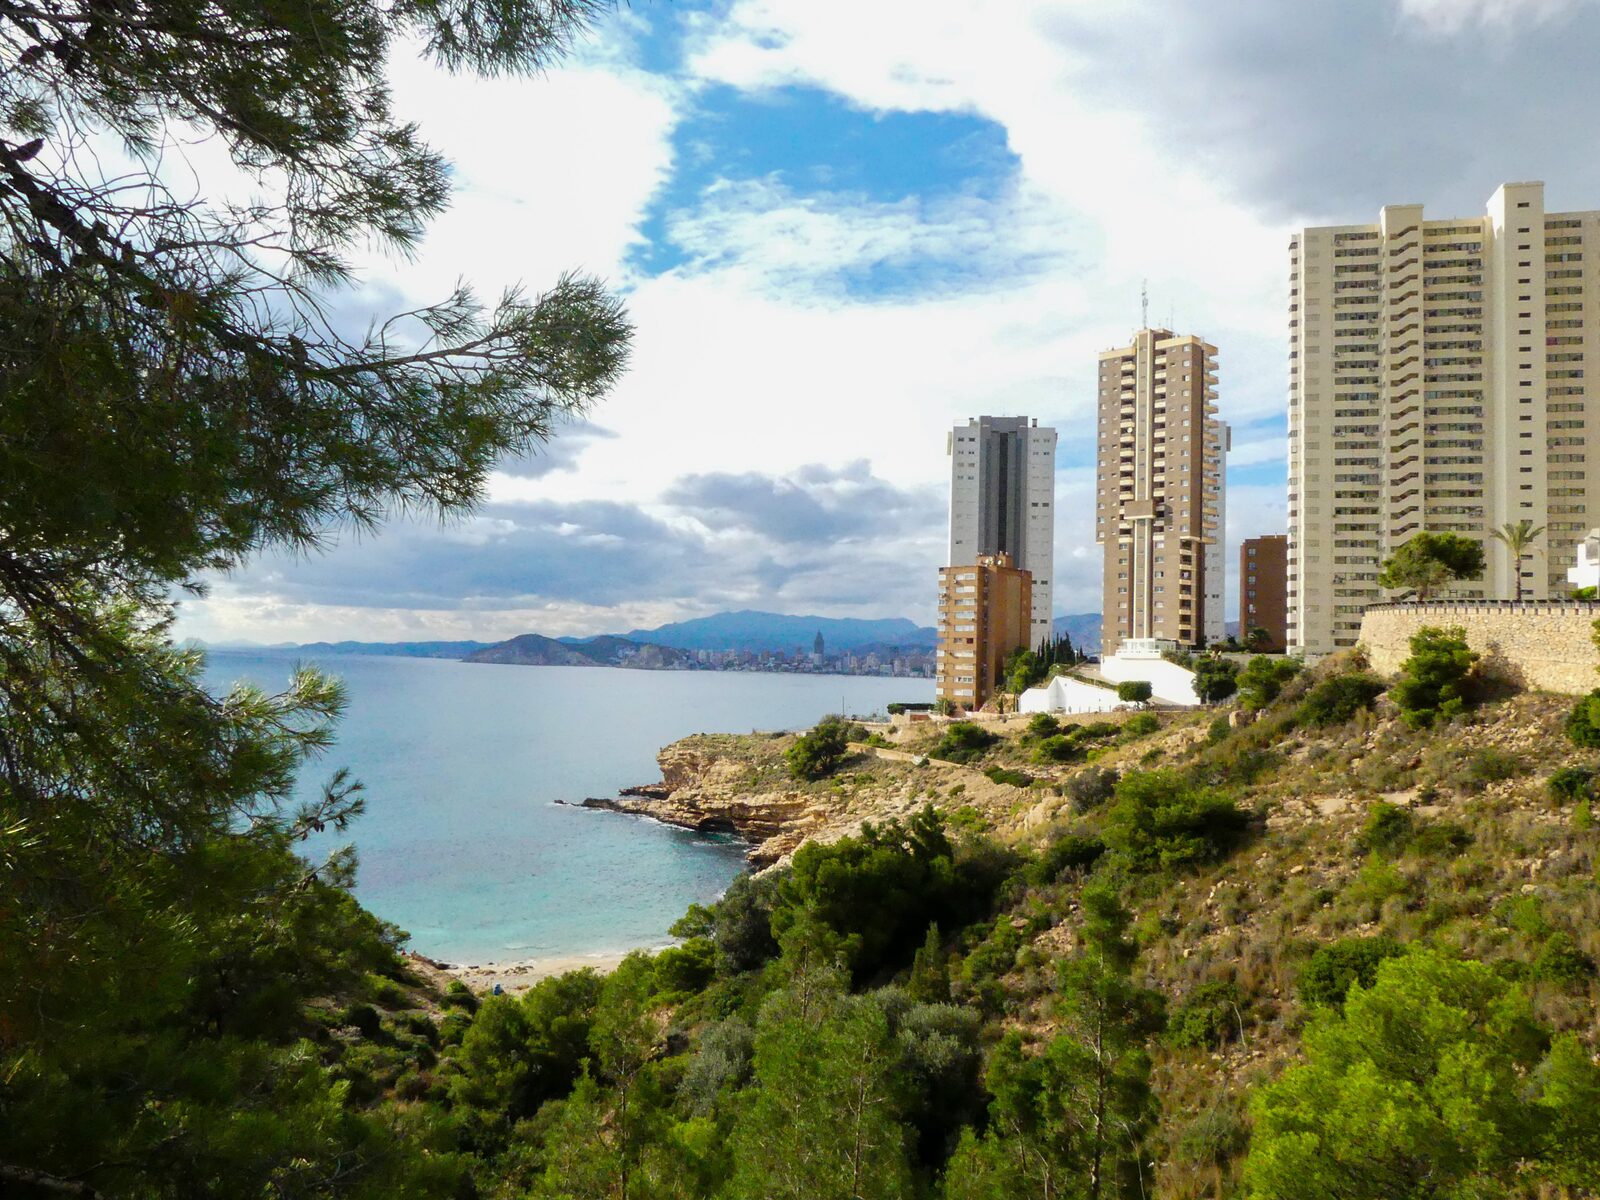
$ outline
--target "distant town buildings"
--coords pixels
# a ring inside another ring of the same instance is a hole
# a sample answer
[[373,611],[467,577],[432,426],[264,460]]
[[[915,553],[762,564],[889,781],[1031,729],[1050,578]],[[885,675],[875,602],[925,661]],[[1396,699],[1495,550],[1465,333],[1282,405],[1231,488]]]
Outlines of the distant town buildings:
[[[1242,644],[1264,652],[1283,653],[1287,644],[1287,537],[1283,535],[1264,535],[1242,541],[1240,555],[1238,635]],[[1258,645],[1251,643],[1252,630],[1265,631],[1265,640]]]
[[1031,646],[1032,581],[1030,572],[1016,567],[1008,554],[979,555],[972,565],[951,565],[940,570],[936,695],[967,711],[981,708],[993,693],[1007,658],[1016,650]]
[[1171,641],[1182,647],[1196,647],[1225,637],[1223,536],[1225,503],[1224,455],[1229,447],[1229,428],[1216,417],[1216,348],[1197,337],[1148,328],[1137,331],[1131,345],[1099,355],[1096,537],[1103,549],[1102,655],[1112,655],[1126,639]]
[[1032,574],[1029,646],[1036,649],[1052,637],[1052,600],[1056,431],[1026,417],[981,416],[953,427],[947,447],[951,463],[949,565],[962,566],[1004,553],[1016,567]]
[[[1576,541],[1600,522],[1600,392],[1586,392],[1585,369],[1600,360],[1600,212],[1545,213],[1542,183],[1507,183],[1495,192],[1483,216],[1425,219],[1421,205],[1386,205],[1375,224],[1306,228],[1290,241],[1288,641],[1292,651],[1321,653],[1356,644],[1365,607],[1385,598],[1375,579],[1384,559],[1419,531],[1446,532],[1483,539],[1488,529],[1526,518],[1547,528],[1541,551],[1522,561],[1523,594],[1536,600],[1562,594]],[[1484,580],[1458,589],[1462,595],[1508,598],[1516,591],[1509,556],[1489,550]]]

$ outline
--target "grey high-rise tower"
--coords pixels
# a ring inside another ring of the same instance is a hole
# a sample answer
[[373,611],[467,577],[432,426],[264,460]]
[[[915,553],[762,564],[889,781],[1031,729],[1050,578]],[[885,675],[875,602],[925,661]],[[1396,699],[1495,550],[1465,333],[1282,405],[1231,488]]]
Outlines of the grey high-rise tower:
[[953,427],[948,444],[952,467],[949,566],[972,566],[982,557],[1005,553],[1017,567],[1032,574],[1030,644],[1036,648],[1051,637],[1056,431],[1026,417],[983,417]]

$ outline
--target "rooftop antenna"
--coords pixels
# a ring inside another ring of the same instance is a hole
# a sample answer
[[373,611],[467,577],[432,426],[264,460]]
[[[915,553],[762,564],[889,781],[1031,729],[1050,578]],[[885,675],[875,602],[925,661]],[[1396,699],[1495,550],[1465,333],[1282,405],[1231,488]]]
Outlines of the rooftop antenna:
[[1148,328],[1148,293],[1147,280],[1142,280],[1141,285],[1141,328]]

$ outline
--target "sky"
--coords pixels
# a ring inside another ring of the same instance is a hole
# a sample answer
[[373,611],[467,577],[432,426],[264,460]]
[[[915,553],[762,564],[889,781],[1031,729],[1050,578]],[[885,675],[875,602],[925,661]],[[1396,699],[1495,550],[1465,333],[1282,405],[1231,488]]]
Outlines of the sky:
[[1233,428],[1226,517],[1231,612],[1240,539],[1285,530],[1287,240],[1302,225],[1371,222],[1384,203],[1423,203],[1436,216],[1476,214],[1502,181],[1544,179],[1550,210],[1599,208],[1600,4],[1593,0],[1229,0],[1225,3],[995,0],[636,0],[605,19],[561,68],[527,79],[456,77],[402,53],[390,65],[396,104],[453,163],[454,200],[410,262],[372,254],[347,310],[382,312],[440,299],[463,277],[485,296],[519,282],[536,291],[570,268],[605,277],[624,299],[637,331],[630,372],[611,395],[531,458],[500,464],[481,510],[461,521],[400,518],[367,536],[336,529],[313,556],[261,555],[181,602],[177,633],[213,641],[421,640],[617,632],[728,609],[933,620],[936,571],[946,556],[949,426],[977,414],[1029,415],[1058,429],[1055,610],[1068,614],[1097,608],[1100,554],[1092,532],[1095,355],[1131,339],[1147,287],[1150,320],[1218,346],[1220,414]]

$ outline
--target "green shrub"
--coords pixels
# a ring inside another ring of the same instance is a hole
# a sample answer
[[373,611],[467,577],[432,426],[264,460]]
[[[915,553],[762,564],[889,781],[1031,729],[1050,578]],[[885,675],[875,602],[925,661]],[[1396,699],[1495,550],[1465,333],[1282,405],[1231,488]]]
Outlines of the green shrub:
[[1055,764],[1079,761],[1085,756],[1085,748],[1076,740],[1063,734],[1058,734],[1042,739],[1035,748],[1032,755],[1033,761],[1040,764]]
[[439,1038],[441,1046],[455,1046],[460,1044],[466,1031],[471,1026],[471,1016],[458,1008],[445,1013],[439,1023]]
[[1125,865],[1136,870],[1154,870],[1215,861],[1241,842],[1249,820],[1232,799],[1214,789],[1198,787],[1176,770],[1129,773],[1116,785],[1114,802],[1107,809],[1104,839]]
[[715,943],[708,937],[689,938],[680,945],[664,949],[655,955],[653,962],[654,974],[652,992],[670,994],[695,994],[705,989],[715,976],[717,952]]
[[1467,646],[1464,628],[1423,627],[1409,638],[1411,654],[1402,665],[1400,676],[1390,693],[1406,724],[1413,729],[1430,728],[1438,719],[1449,719],[1465,711],[1471,701],[1475,682],[1475,665],[1479,656]]
[[992,766],[985,769],[984,774],[993,782],[1021,788],[1029,787],[1034,781],[1032,777],[1021,771],[997,766]]
[[1233,729],[1227,716],[1221,716],[1214,719],[1209,725],[1207,733],[1207,745],[1214,745],[1226,739]]
[[1160,719],[1154,713],[1142,712],[1131,717],[1123,724],[1122,735],[1124,740],[1133,740],[1157,732],[1161,727]]
[[1048,713],[1035,713],[1030,717],[1024,732],[1024,736],[1033,740],[1040,740],[1059,734],[1061,730],[1060,724],[1054,716]]
[[1409,841],[1408,852],[1421,857],[1456,857],[1473,844],[1474,839],[1469,830],[1458,822],[1448,821],[1431,821],[1421,825]]
[[1363,938],[1348,938],[1317,948],[1300,973],[1297,988],[1301,1002],[1308,1006],[1342,1006],[1351,985],[1358,982],[1364,987],[1372,987],[1379,963],[1403,953],[1402,946],[1390,937],[1378,936]]
[[1106,851],[1105,843],[1099,838],[1089,834],[1067,833],[1051,842],[1028,867],[1026,873],[1029,882],[1038,885],[1051,883],[1067,870],[1083,871],[1093,867]]
[[1411,810],[1383,801],[1376,801],[1369,807],[1368,815],[1358,839],[1358,845],[1363,851],[1393,857],[1404,851],[1416,832],[1416,820]]
[[1579,949],[1568,934],[1557,932],[1548,937],[1532,965],[1531,975],[1536,981],[1552,983],[1564,987],[1576,987],[1586,984],[1596,974],[1596,963]]
[[1116,686],[1116,693],[1119,700],[1128,703],[1147,703],[1153,695],[1152,685],[1147,681],[1134,681],[1120,681]]
[[1066,793],[1071,801],[1074,811],[1082,813],[1098,807],[1110,799],[1114,793],[1119,777],[1118,772],[1111,768],[1090,766],[1074,774],[1066,783]]
[[341,1024],[356,1028],[364,1037],[375,1038],[381,1031],[381,1020],[376,1010],[371,1004],[358,1003],[347,1006],[341,1014]]
[[1600,689],[1596,689],[1587,696],[1579,700],[1567,717],[1565,727],[1568,738],[1576,745],[1585,748],[1600,748]]
[[1331,677],[1322,681],[1312,688],[1300,705],[1299,718],[1304,724],[1316,727],[1323,727],[1348,722],[1360,711],[1370,709],[1375,700],[1385,691],[1385,684],[1375,676],[1362,672],[1354,672]]
[[878,731],[872,731],[865,739],[865,744],[876,748],[891,749],[895,748],[895,744]]
[[968,764],[982,757],[986,750],[997,741],[996,736],[972,722],[958,721],[950,724],[939,741],[930,752],[933,757],[961,764]]
[[463,1009],[468,1013],[475,1013],[480,1003],[477,996],[462,980],[452,979],[446,988],[443,1002],[445,1006]]
[[1237,985],[1230,981],[1213,980],[1197,987],[1186,1000],[1170,1013],[1167,1030],[1167,1039],[1171,1045],[1180,1048],[1204,1050],[1214,1049],[1240,1036],[1247,1001]]
[[1195,661],[1193,686],[1199,700],[1204,704],[1218,703],[1237,692],[1239,669],[1233,662],[1219,657],[1205,656]]
[[1256,710],[1265,707],[1277,698],[1285,685],[1301,671],[1301,664],[1296,659],[1258,655],[1250,660],[1238,676],[1238,687],[1241,704],[1247,709]]
[[822,719],[812,729],[801,735],[785,753],[791,775],[797,779],[811,781],[823,778],[833,773],[840,766],[847,754],[852,726],[842,716],[830,715]]
[[1552,773],[1547,782],[1547,787],[1550,797],[1557,802],[1571,803],[1596,798],[1596,770],[1591,767],[1575,766],[1562,768]]

